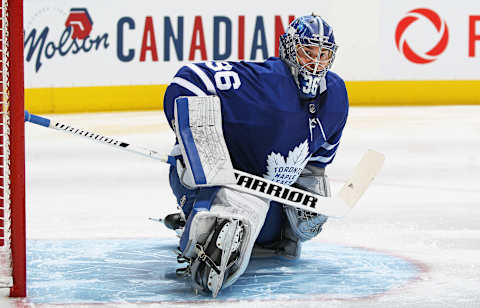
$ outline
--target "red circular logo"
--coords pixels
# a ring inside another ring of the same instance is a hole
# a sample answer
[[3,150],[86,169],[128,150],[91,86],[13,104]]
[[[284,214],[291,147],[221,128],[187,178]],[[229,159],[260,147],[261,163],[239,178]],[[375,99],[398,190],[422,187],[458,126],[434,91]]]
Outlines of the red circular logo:
[[[397,48],[409,61],[419,64],[426,64],[435,61],[440,54],[446,49],[449,37],[447,23],[443,20],[442,20],[438,14],[432,10],[424,8],[420,8],[409,11],[407,16],[402,19],[398,24],[395,33],[395,40]],[[420,18],[424,18],[432,23],[435,28],[440,35],[441,38],[433,48],[423,54],[419,54],[413,50],[403,36],[406,29]]]

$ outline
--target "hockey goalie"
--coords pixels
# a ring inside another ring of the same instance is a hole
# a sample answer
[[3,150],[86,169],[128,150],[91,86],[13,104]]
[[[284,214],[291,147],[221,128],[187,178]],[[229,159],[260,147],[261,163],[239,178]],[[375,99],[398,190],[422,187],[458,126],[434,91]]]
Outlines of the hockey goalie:
[[[226,185],[198,185],[203,181],[197,169],[205,168],[200,160],[193,159],[197,152],[206,152],[199,143],[214,142],[218,135],[209,133],[208,129],[192,138],[188,132],[182,133],[181,126],[196,127],[189,122],[206,115],[192,107],[195,102],[204,101],[208,103],[208,97],[218,99],[221,108],[216,111],[221,119],[224,142],[233,168],[285,185],[299,188],[324,196],[330,196],[329,182],[324,170],[334,159],[348,115],[348,97],[344,82],[338,75],[330,71],[338,48],[331,27],[319,16],[313,14],[295,19],[280,38],[280,58],[272,57],[263,62],[209,62],[184,65],[177,73],[165,93],[164,102],[165,114],[178,139],[171,153],[170,184],[182,212],[166,216],[166,225],[181,232],[178,260],[188,266],[176,272],[188,276],[195,291],[217,296],[220,290],[233,284],[245,272],[251,256],[278,256],[291,259],[300,258],[302,243],[318,236],[328,216],[299,209],[233,189]],[[210,150],[210,166],[220,163],[213,152],[225,150],[220,147]]]

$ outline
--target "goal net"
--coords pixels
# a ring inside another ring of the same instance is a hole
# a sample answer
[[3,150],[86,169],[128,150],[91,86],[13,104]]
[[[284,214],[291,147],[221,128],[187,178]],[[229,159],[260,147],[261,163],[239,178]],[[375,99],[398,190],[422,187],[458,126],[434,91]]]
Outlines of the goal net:
[[0,102],[1,106],[0,127],[0,289],[9,291],[11,296],[26,296],[25,219],[25,182],[24,141],[24,119],[23,52],[23,0],[2,0],[0,28]]

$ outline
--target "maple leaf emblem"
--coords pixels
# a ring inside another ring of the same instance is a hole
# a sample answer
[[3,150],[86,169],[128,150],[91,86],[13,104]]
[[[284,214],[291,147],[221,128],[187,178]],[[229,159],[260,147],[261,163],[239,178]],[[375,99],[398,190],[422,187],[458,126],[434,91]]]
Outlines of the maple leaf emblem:
[[308,139],[294,148],[293,150],[289,151],[288,155],[286,159],[279,153],[273,152],[267,156],[267,172],[264,177],[275,182],[283,184],[290,185],[294,183],[307,163],[310,156],[309,153]]

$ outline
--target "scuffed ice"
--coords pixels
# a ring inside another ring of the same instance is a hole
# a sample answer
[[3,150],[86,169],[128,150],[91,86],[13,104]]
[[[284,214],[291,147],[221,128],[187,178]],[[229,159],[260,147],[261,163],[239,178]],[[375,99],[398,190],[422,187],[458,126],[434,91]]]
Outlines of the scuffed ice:
[[[178,267],[173,251],[177,245],[174,240],[140,239],[134,240],[37,240],[28,242],[28,292],[30,301],[36,303],[97,303],[195,301],[211,300],[211,298],[193,294],[186,279],[177,277],[174,270]],[[295,261],[284,260],[279,258],[253,259],[244,275],[232,286],[222,291],[216,301],[231,300],[298,299],[307,296],[317,298],[358,298],[380,294],[392,288],[400,286],[417,277],[419,270],[415,265],[403,259],[380,253],[358,248],[352,248],[317,242],[309,242],[304,245],[302,259]]]

